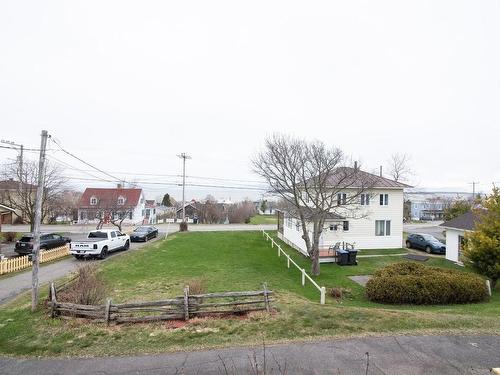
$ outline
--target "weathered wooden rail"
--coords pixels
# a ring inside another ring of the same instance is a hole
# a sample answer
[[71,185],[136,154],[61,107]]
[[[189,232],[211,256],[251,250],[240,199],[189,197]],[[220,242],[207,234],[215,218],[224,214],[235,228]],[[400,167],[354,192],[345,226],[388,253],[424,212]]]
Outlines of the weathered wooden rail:
[[185,287],[183,296],[157,301],[138,302],[115,304],[109,298],[104,305],[84,305],[58,301],[57,293],[60,289],[55,287],[54,283],[51,283],[49,293],[50,299],[51,317],[74,317],[90,319],[108,324],[111,322],[122,323],[145,322],[169,320],[188,320],[193,317],[198,317],[214,315],[240,314],[255,311],[270,311],[273,292],[268,290],[265,284],[263,290],[257,291],[231,292],[199,294],[195,295],[189,294],[189,288]]
[[[26,255],[8,259],[0,260],[0,275],[4,274],[18,271],[32,266],[32,262],[30,256]],[[49,250],[44,250],[40,251],[40,263],[51,261],[69,255],[69,244],[64,246],[60,247]]]

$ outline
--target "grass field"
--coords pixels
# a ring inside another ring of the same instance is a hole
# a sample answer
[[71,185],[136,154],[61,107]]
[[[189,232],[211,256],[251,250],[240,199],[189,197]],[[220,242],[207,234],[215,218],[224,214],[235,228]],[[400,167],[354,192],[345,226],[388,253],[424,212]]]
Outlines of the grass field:
[[275,215],[256,215],[252,217],[251,216],[250,224],[258,225],[265,224],[277,224],[277,216]]
[[[319,284],[328,287],[342,286],[351,290],[351,296],[341,301],[328,298],[326,306],[319,305],[319,292],[309,284],[301,287],[299,270],[287,269],[285,257],[278,258],[276,251],[263,238],[260,232],[200,232],[174,234],[164,241],[159,241],[139,250],[125,254],[101,265],[102,275],[108,286],[108,295],[114,302],[148,300],[180,295],[184,285],[193,279],[202,279],[210,292],[260,289],[265,281],[276,294],[277,300],[274,304],[277,310],[275,314],[255,313],[244,319],[194,319],[185,327],[174,329],[165,323],[107,326],[74,320],[50,319],[44,307],[34,314],[29,313],[29,296],[23,296],[0,310],[0,353],[20,355],[115,355],[159,352],[252,344],[280,342],[360,335],[435,333],[479,333],[500,334],[500,293],[497,287],[490,302],[473,305],[443,306],[390,306],[375,304],[365,298],[363,288],[350,280],[347,276],[369,274],[378,268],[401,259],[397,256],[361,258],[358,266],[342,267],[332,264],[322,265],[321,275],[316,278]],[[309,261],[284,245],[284,249],[305,269],[309,270]],[[427,263],[445,267],[457,267],[443,259],[433,258]]]

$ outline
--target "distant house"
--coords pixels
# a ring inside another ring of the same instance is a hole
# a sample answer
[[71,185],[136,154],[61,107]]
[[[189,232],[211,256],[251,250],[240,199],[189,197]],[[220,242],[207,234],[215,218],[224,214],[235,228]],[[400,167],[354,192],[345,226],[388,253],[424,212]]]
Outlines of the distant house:
[[440,226],[446,229],[446,259],[455,262],[459,262],[462,254],[465,237],[465,233],[473,231],[479,217],[472,212],[468,212],[451,220],[444,222]]
[[405,201],[409,206],[409,218],[416,220],[442,220],[443,218],[445,209],[454,201],[462,199],[470,199],[471,195],[467,193],[455,192],[420,192],[412,191],[405,194]]
[[[195,222],[195,224],[198,220],[199,214],[198,209],[196,206],[196,202],[194,201],[190,201],[192,202],[187,202],[184,206],[186,221],[189,222]],[[182,205],[176,209],[176,217],[177,221],[178,221],[182,220],[183,210]]]
[[157,206],[158,206],[155,200],[146,200],[145,203],[145,215],[144,219],[143,224],[148,224],[152,225],[157,223]]
[[98,223],[99,217],[103,217],[105,223],[109,223],[112,218],[125,217],[123,223],[136,225],[143,224],[146,214],[146,205],[144,197],[143,190],[139,188],[124,188],[119,187],[115,188],[86,188],[79,201],[78,214],[78,223]]
[[276,213],[276,202],[272,201],[266,201],[265,208],[264,212],[262,209],[262,200],[258,201],[253,202],[255,206],[256,211],[261,215],[275,215]]
[[[32,184],[22,183],[11,178],[11,179],[0,181],[0,203],[7,206],[16,206],[23,201],[23,197],[32,197],[32,201],[34,202],[36,194],[37,186]],[[8,215],[4,215],[2,223],[9,224],[21,223],[26,222],[27,219],[21,210],[14,208]]]

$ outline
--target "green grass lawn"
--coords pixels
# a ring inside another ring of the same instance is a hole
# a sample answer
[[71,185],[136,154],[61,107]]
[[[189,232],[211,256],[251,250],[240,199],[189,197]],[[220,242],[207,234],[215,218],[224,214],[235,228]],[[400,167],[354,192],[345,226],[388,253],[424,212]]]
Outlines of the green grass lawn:
[[[360,258],[358,266],[342,267],[332,264],[322,264],[321,275],[315,278],[320,285],[328,287],[342,286],[351,290],[351,296],[341,301],[328,297],[326,305],[319,305],[319,292],[309,283],[301,287],[299,270],[286,268],[286,258],[277,256],[276,248],[272,249],[259,232],[194,232],[174,234],[166,240],[156,242],[142,249],[130,252],[101,264],[102,275],[108,287],[107,295],[115,302],[150,300],[180,295],[185,284],[194,279],[203,279],[209,292],[251,290],[260,289],[265,281],[276,294],[275,314],[253,313],[246,319],[235,318],[231,319],[195,318],[185,327],[173,329],[166,323],[107,326],[76,320],[49,319],[47,309],[42,308],[33,315],[29,310],[29,296],[25,295],[0,309],[0,353],[20,355],[111,355],[149,353],[253,344],[280,342],[361,335],[436,333],[483,333],[500,334],[500,292],[498,287],[490,302],[473,305],[443,306],[391,306],[375,304],[365,299],[364,288],[348,279],[349,275],[366,275],[387,264],[401,260],[399,256]],[[282,246],[297,262],[309,272],[310,262],[289,247]],[[432,265],[458,268],[444,259],[432,258],[427,262]],[[43,298],[47,295],[44,287]]]
[[277,216],[275,215],[256,215],[252,217],[251,216],[250,224],[258,225],[265,224],[277,224]]

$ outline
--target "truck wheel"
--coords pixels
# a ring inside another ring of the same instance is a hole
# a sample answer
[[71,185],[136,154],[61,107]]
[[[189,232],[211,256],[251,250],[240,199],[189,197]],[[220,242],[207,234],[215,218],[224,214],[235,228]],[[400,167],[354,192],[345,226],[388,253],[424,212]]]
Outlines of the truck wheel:
[[83,259],[83,256],[81,255],[75,255],[75,257],[74,255],[75,259],[79,260]]
[[127,240],[124,246],[124,250],[128,250],[130,246],[130,244],[128,240]]
[[406,241],[406,247],[409,249],[411,249],[411,242],[410,241]]
[[104,259],[106,258],[108,254],[108,250],[107,247],[104,247],[101,252],[99,257],[100,259]]

